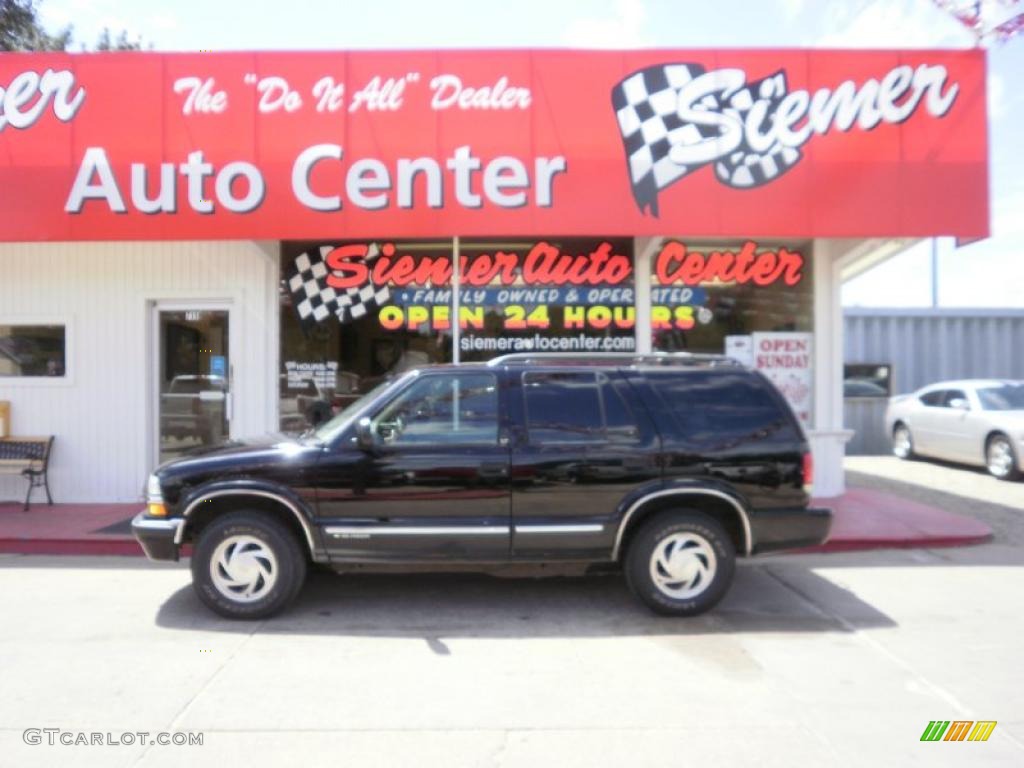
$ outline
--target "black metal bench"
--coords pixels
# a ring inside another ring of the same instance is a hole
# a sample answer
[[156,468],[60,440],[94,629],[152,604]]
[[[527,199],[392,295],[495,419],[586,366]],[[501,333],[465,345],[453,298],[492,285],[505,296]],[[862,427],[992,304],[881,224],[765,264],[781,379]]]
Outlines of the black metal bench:
[[48,483],[48,467],[54,436],[47,437],[14,437],[0,438],[0,473],[17,473],[27,478],[29,483],[23,511],[29,511],[32,489],[39,487],[45,488],[48,504],[52,506],[53,502]]

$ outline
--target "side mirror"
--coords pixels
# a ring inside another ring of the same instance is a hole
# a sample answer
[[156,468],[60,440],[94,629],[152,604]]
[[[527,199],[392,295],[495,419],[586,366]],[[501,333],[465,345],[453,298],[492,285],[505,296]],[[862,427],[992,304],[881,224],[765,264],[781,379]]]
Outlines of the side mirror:
[[373,450],[375,443],[372,428],[372,420],[368,417],[363,417],[358,420],[355,428],[356,432],[356,441],[359,448],[368,451]]
[[957,410],[965,411],[969,411],[970,407],[968,401],[964,398],[954,398],[949,402],[950,407]]

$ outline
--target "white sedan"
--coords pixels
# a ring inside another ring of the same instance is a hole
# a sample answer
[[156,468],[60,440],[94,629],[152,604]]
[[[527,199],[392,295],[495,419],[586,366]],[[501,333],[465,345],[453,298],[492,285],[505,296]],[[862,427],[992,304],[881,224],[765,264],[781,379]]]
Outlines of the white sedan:
[[887,432],[892,437],[893,453],[904,460],[920,456],[985,466],[992,475],[1000,479],[1011,480],[1021,478],[1024,468],[1024,381],[994,380],[963,380],[935,383],[912,393],[891,398],[886,411],[885,421]]

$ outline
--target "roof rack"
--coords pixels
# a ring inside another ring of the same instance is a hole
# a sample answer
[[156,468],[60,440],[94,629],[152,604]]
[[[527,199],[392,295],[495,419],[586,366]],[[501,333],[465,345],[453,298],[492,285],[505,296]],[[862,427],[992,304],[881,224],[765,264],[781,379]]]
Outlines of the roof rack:
[[509,365],[526,365],[570,363],[575,364],[617,364],[627,366],[648,365],[715,366],[742,367],[741,363],[732,358],[721,355],[680,352],[626,353],[604,352],[592,353],[578,352],[562,353],[558,352],[544,353],[508,353],[488,361],[488,366]]

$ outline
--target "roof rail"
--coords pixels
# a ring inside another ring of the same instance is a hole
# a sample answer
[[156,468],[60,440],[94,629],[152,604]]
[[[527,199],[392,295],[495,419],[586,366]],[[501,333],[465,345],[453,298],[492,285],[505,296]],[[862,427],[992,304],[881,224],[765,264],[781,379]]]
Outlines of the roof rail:
[[594,353],[578,352],[561,353],[557,352],[545,353],[513,353],[499,356],[488,361],[488,366],[509,365],[526,365],[567,363],[580,364],[617,364],[626,366],[647,365],[696,365],[742,367],[741,363],[732,358],[721,355],[680,352],[627,353],[601,352]]

